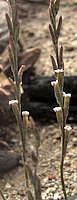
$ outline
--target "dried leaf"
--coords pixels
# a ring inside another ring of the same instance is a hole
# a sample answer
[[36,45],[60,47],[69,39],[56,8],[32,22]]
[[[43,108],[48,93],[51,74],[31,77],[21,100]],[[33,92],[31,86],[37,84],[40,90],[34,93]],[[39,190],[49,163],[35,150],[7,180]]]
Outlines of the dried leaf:
[[52,27],[49,23],[49,28],[52,39],[54,46],[56,44],[56,40],[55,35],[53,31]]
[[60,50],[60,54],[59,58],[60,56],[59,60],[60,64],[60,68],[64,70],[64,66],[63,57],[63,46],[61,46]]
[[59,38],[61,29],[62,23],[62,16],[60,16],[57,29],[56,31],[57,39]]
[[17,122],[19,125],[20,127],[20,116],[19,109],[17,104],[12,104],[12,109],[15,115]]
[[13,29],[11,21],[9,16],[6,12],[6,18],[9,31],[10,35],[13,35]]
[[52,26],[54,31],[56,32],[55,20],[53,15],[50,11],[50,18]]
[[50,58],[51,57],[52,64],[53,66],[53,70],[57,70],[57,66],[54,58],[51,54]]

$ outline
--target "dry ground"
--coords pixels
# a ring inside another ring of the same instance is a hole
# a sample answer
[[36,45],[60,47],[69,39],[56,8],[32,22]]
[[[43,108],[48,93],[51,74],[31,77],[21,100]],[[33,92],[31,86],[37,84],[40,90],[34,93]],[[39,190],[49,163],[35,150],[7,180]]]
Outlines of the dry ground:
[[[50,59],[50,54],[54,55],[53,49],[48,28],[49,21],[48,8],[48,4],[34,3],[23,2],[19,3],[20,7],[21,34],[22,39],[23,43],[25,49],[33,47],[37,47],[41,48],[41,56],[37,63],[35,67],[38,74],[47,75],[52,75],[53,73],[51,64]],[[62,195],[60,183],[59,167],[60,161],[60,143],[59,130],[57,124],[47,125],[49,126],[40,127],[41,145],[39,151],[39,158],[38,173],[41,179],[42,189],[42,196],[43,200],[47,199],[56,200],[61,199],[63,195]],[[62,31],[60,39],[60,43],[62,43],[64,47],[64,52],[65,74],[68,75],[77,75],[77,0],[67,1],[61,1],[60,13],[63,17],[63,24]],[[65,175],[66,185],[68,195],[75,194],[77,190],[77,154],[76,156],[77,148],[77,127],[75,123],[72,127],[73,129],[71,134],[66,158],[64,167],[65,171]],[[3,190],[7,200],[26,200],[24,186],[24,171],[22,167],[19,167],[14,170],[3,176],[0,181],[0,186]],[[19,148],[20,148],[18,140],[17,132],[18,132],[16,125],[12,125],[8,125],[10,126],[2,129],[10,134],[8,135],[12,134],[12,138],[9,147],[9,151],[19,152]]]

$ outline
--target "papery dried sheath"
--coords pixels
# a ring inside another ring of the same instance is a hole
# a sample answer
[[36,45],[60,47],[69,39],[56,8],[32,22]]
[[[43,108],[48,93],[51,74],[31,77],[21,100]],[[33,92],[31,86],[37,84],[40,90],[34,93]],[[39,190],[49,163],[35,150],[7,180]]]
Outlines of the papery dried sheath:
[[56,115],[58,123],[62,130],[63,122],[63,121],[62,108],[60,107],[56,107],[53,109],[56,113]]
[[70,126],[65,126],[64,128],[65,132],[65,136],[64,145],[64,157],[66,154],[67,146],[69,139],[69,135],[72,129]]
[[18,104],[18,100],[14,99],[15,100],[10,100],[9,103],[9,105]]
[[62,93],[59,86],[58,80],[54,81],[52,81],[51,84],[54,88],[55,95],[57,102],[60,106],[61,107],[63,107],[63,100]]
[[58,104],[62,107],[63,107],[63,100],[59,86],[60,85],[55,85],[54,88],[55,96]]
[[66,120],[68,115],[69,107],[70,102],[71,94],[67,94],[65,92],[63,96],[64,96],[64,110],[65,120]]
[[22,65],[19,70],[18,72],[18,76],[20,83],[22,81],[22,77],[25,67],[25,65]]
[[14,113],[18,124],[20,123],[19,115],[20,117],[18,105],[15,103],[13,104],[12,105],[12,109]]
[[21,81],[19,85],[20,93],[21,94],[25,93],[24,92],[22,85],[22,83]]
[[26,130],[26,126],[28,122],[29,112],[27,111],[22,111],[23,121],[23,126]]
[[10,102],[9,100],[9,105],[12,105],[12,109],[15,115],[15,116],[19,127],[20,123],[20,116],[18,104],[18,100],[11,100]]
[[22,116],[29,116],[29,112],[27,111],[22,111]]
[[9,82],[11,83],[12,87],[14,87],[14,82],[12,78],[10,76],[9,78]]
[[17,87],[16,89],[16,84],[11,77],[9,77],[9,81],[11,85],[14,90],[15,94],[16,94]]
[[64,80],[64,70],[62,69],[57,69],[56,71],[55,69],[55,74],[59,84],[60,89],[63,93]]
[[23,114],[27,111],[23,111],[22,118],[23,116],[22,124],[23,122],[23,131],[24,135],[23,133],[24,139],[26,141],[27,127],[27,122],[25,114]]
[[72,129],[72,127],[67,125],[64,127],[64,128],[67,133],[68,131],[68,135]]

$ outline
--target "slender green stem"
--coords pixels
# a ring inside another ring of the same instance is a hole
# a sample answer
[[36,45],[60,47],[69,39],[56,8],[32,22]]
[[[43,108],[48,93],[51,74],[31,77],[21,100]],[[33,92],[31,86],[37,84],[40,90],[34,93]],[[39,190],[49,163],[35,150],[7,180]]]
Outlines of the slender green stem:
[[63,116],[63,125],[62,132],[61,145],[61,161],[60,168],[61,180],[62,188],[65,199],[66,200],[67,200],[67,196],[65,186],[63,174],[64,174],[63,168],[64,162],[64,149],[65,151],[64,147],[65,137],[65,132],[64,128],[65,126],[65,122],[64,111],[62,108]]
[[[26,182],[26,186],[29,187],[28,184],[28,179],[25,163],[26,162],[25,155],[25,145],[24,134],[22,122],[21,111],[21,97],[20,84],[18,76],[18,53],[17,42],[18,41],[14,41],[16,45],[15,46],[15,70],[16,68],[15,73],[16,89],[17,87],[16,93],[16,97],[18,101],[19,113],[19,127],[20,135],[22,143],[23,151],[23,156],[22,154],[23,158],[24,166],[25,178]],[[15,40],[15,36],[14,39]]]
[[21,138],[23,150],[23,155],[24,169],[25,175],[26,187],[29,188],[28,179],[27,171],[26,168],[25,164],[26,160],[25,153],[25,143],[24,136],[24,132],[22,124],[21,111],[21,96],[19,91],[19,95],[17,96],[19,96],[18,100],[19,106],[19,110],[20,118],[19,116],[20,119],[19,126]]
[[63,174],[64,173],[63,170],[64,159],[63,156],[64,151],[63,148],[63,136],[62,139],[62,151],[61,160],[60,169],[61,179],[62,189],[64,194],[65,200],[67,200],[67,198],[65,186]]
[[[63,59],[63,55],[62,57],[63,51],[61,47],[60,50],[60,54],[59,51],[59,47],[58,42],[60,30],[61,28],[62,20],[61,16],[59,19],[58,28],[56,28],[56,16],[59,10],[59,6],[60,0],[59,1],[57,0],[54,1],[50,0],[49,13],[50,13],[51,27],[50,31],[51,35],[54,48],[56,58],[57,68],[58,69],[63,69],[62,63]],[[66,142],[67,142],[65,136],[65,127],[66,123],[64,109],[64,99],[62,105],[61,105],[59,100],[58,103],[61,107],[62,111],[62,116],[63,114],[62,119],[64,120],[60,122],[62,122],[60,128],[61,126],[61,134],[62,132],[61,139],[61,159],[60,168],[61,180],[62,188],[65,200],[67,200],[67,196],[66,191],[64,180],[63,174],[64,174],[63,168],[64,162],[65,153],[66,149],[65,150]],[[63,80],[61,83],[61,80],[59,86],[60,90],[62,99],[63,99]],[[53,85],[55,89],[56,99],[57,99],[59,91],[58,90],[56,86],[55,88],[56,81],[54,85]],[[61,79],[60,75],[58,78],[55,79],[58,81],[59,84],[59,78]],[[52,61],[52,63],[54,69],[54,65]],[[56,116],[59,118],[59,115]],[[59,72],[58,70],[57,73]],[[63,76],[62,78],[64,79]],[[57,113],[57,108],[56,111]]]

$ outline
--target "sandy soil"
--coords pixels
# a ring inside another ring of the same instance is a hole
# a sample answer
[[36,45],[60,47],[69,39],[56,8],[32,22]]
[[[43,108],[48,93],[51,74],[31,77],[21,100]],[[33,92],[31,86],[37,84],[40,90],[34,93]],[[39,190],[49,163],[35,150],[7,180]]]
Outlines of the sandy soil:
[[[33,47],[41,47],[41,54],[40,58],[36,64],[35,69],[38,74],[47,75],[52,75],[53,73],[50,58],[50,54],[54,54],[49,32],[48,27],[49,21],[48,8],[48,4],[34,3],[28,3],[19,3],[20,9],[21,34],[22,41],[25,49]],[[41,127],[40,126],[41,144],[39,150],[39,157],[38,174],[41,178],[42,190],[42,196],[43,200],[58,200],[62,199],[63,195],[61,190],[60,181],[59,169],[60,159],[60,152],[61,148],[60,143],[60,136],[58,126],[55,124],[47,126]],[[64,47],[64,52],[65,74],[68,75],[77,75],[77,36],[77,4],[76,0],[68,1],[62,0],[59,14],[63,16],[63,23],[62,32],[60,38],[60,44],[62,43]],[[77,150],[77,130],[76,132],[77,126],[72,124],[73,129],[71,134],[66,158],[64,167],[67,192],[68,195],[75,194],[77,190],[77,158],[76,154]],[[26,200],[25,194],[24,183],[24,171],[22,167],[19,167],[14,170],[3,176],[1,176],[0,185],[4,192],[5,196],[7,200]],[[9,127],[4,128],[8,134],[12,133],[12,137],[11,141],[9,145],[9,151],[19,152],[20,147],[17,134],[18,130],[14,123],[13,128],[10,124]]]
[[[25,50],[26,48],[35,47],[40,47],[41,49],[41,56],[37,64],[36,69],[39,72],[37,73],[41,73],[45,75],[52,75],[53,72],[50,59],[50,54],[54,55],[53,54],[53,48],[49,32],[49,30],[48,26],[50,22],[48,10],[48,5],[43,5],[39,3],[32,4],[26,3],[26,5],[25,7],[23,3],[23,9],[26,14],[25,21],[23,17],[23,19],[21,23],[21,30],[22,38]],[[77,3],[76,0],[72,0],[74,1],[62,1],[61,4],[59,15],[62,15],[63,19],[63,23],[62,30],[60,38],[60,44],[63,44],[64,50],[64,56],[65,70],[65,74],[68,75],[72,75],[77,73],[77,67],[76,65],[77,61],[76,57],[77,49],[77,15],[76,11],[77,7]],[[25,25],[26,23],[26,27]]]

